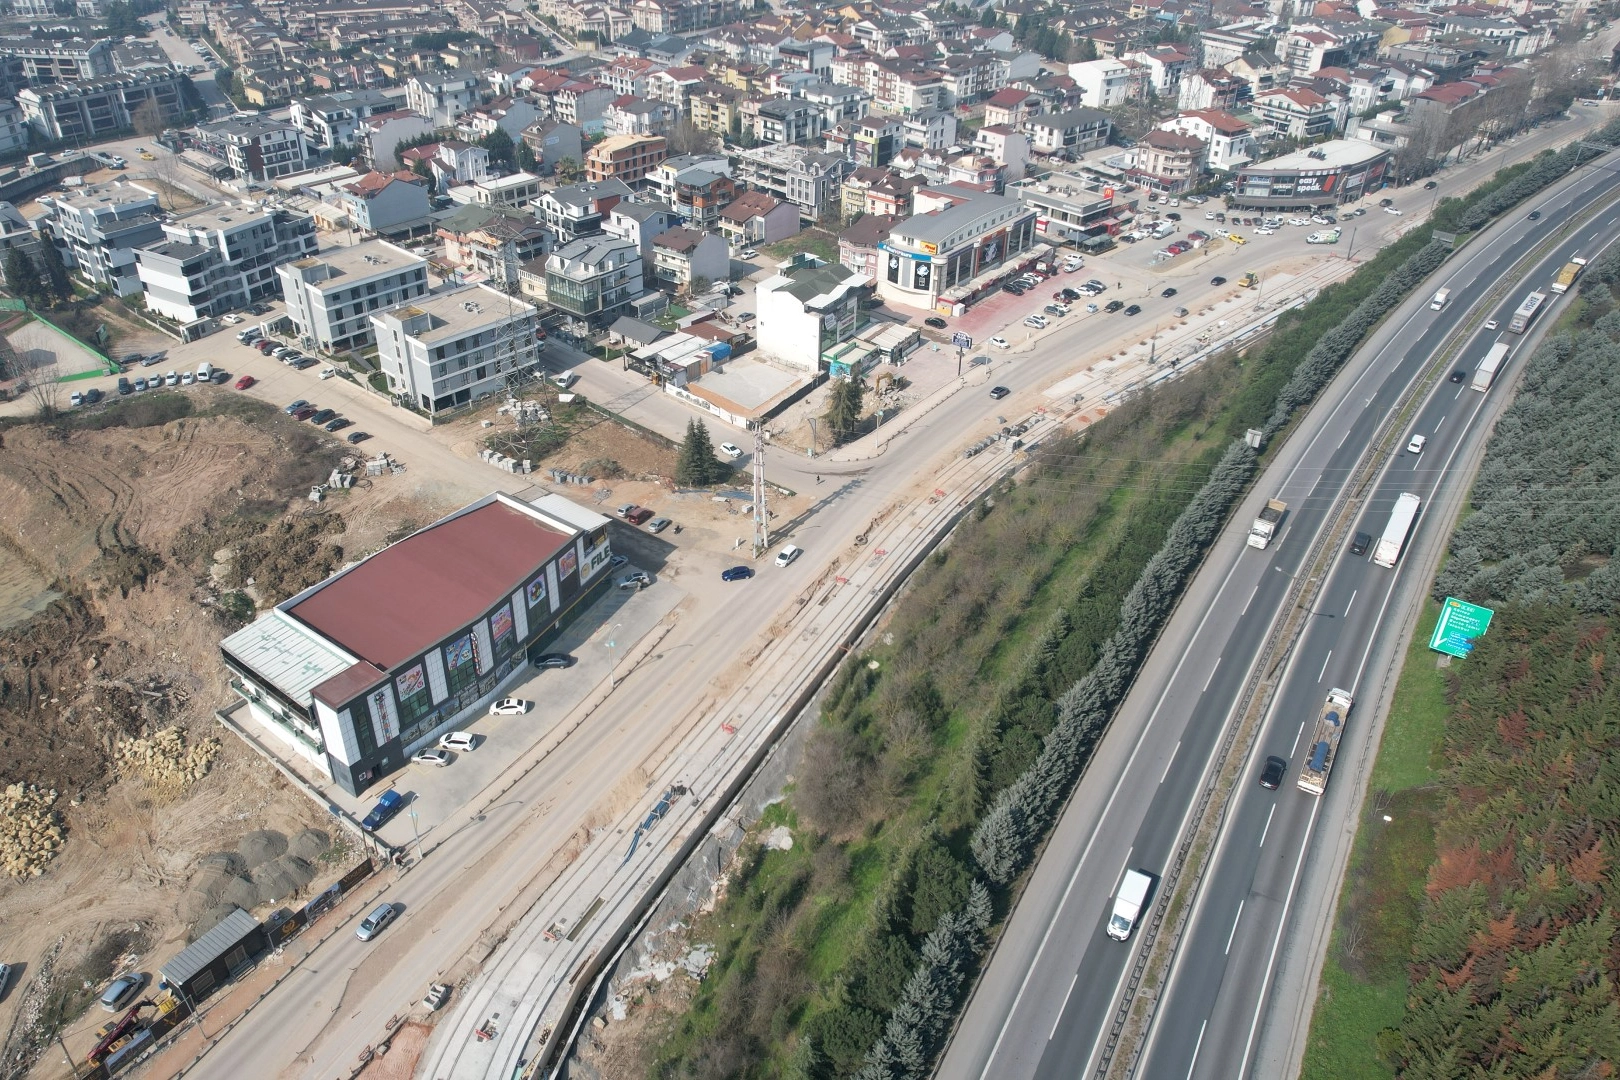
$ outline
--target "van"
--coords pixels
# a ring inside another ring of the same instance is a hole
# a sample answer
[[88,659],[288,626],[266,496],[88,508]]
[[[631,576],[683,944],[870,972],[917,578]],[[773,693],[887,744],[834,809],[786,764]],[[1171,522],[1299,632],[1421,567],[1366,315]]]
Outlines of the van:
[[549,376],[549,381],[559,388],[566,390],[578,379],[572,370],[565,371]]
[[376,907],[360,924],[356,932],[356,937],[362,941],[370,941],[386,927],[395,917],[397,910],[392,903],[384,902]]
[[197,383],[205,383],[212,380],[213,370],[211,366],[208,362],[204,362],[198,365],[196,372],[196,379]]
[[1113,908],[1106,929],[1109,937],[1122,942],[1129,939],[1140,918],[1153,884],[1153,878],[1139,870],[1127,870],[1116,893]]

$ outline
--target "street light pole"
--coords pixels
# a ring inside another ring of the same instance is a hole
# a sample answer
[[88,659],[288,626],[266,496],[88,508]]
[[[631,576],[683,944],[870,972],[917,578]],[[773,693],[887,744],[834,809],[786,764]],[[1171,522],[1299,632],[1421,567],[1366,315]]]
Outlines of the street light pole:
[[616,663],[617,655],[615,634],[622,626],[622,622],[613,624],[610,630],[610,637],[605,646],[610,650],[610,690],[616,685]]
[[413,806],[409,809],[408,813],[413,826],[413,837],[418,853],[419,861],[423,856],[418,826],[418,817],[417,812]]

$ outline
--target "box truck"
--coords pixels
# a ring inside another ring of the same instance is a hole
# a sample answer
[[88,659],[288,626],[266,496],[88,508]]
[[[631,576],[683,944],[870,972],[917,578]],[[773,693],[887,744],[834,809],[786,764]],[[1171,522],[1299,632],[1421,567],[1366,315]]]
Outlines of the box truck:
[[1440,288],[1434,295],[1429,306],[1433,310],[1441,310],[1446,306],[1449,301],[1450,295],[1450,290],[1446,288]]
[[1140,917],[1153,883],[1152,876],[1137,870],[1127,870],[1116,893],[1112,912],[1107,927],[1107,934],[1115,940],[1124,941],[1129,939]]
[[1268,546],[1287,510],[1287,504],[1279,499],[1270,499],[1252,524],[1247,541],[1248,546],[1263,550]]

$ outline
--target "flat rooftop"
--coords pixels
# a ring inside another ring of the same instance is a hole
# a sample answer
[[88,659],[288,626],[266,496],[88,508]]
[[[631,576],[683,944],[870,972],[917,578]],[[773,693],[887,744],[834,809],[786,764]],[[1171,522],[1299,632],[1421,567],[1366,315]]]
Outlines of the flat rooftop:
[[[1361,140],[1336,140],[1315,145],[1307,150],[1297,151],[1253,165],[1241,167],[1239,171],[1245,173],[1292,171],[1323,171],[1351,166],[1370,161],[1389,152],[1387,148]],[[1324,154],[1323,158],[1311,157],[1311,153]]]
[[548,559],[573,540],[573,535],[506,501],[495,500],[448,517],[388,547],[324,583],[306,597],[281,609],[355,656],[387,672],[441,642],[526,585]]
[[362,278],[397,272],[403,269],[427,265],[424,259],[385,241],[370,241],[349,247],[335,247],[294,263],[299,268],[322,265],[330,269],[328,279],[312,284],[316,289],[345,288],[351,283],[345,279],[358,277]]
[[807,381],[807,377],[796,375],[772,366],[744,359],[725,360],[719,369],[712,370],[686,387],[688,391],[724,404],[741,407],[731,411],[754,414]]
[[406,304],[384,310],[378,313],[406,320],[419,313],[431,316],[431,327],[411,335],[426,344],[459,338],[479,330],[501,326],[515,318],[521,318],[534,314],[534,308],[529,304],[484,285],[470,285],[453,291],[419,297]]

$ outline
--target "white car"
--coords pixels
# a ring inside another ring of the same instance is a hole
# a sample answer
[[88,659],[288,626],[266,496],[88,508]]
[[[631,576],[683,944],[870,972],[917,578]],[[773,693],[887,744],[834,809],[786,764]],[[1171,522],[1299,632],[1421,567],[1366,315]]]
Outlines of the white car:
[[441,767],[450,765],[452,758],[445,750],[437,748],[428,748],[419,751],[412,756],[412,762],[427,764]]
[[464,731],[454,731],[443,734],[438,743],[441,750],[451,750],[459,752],[470,752],[476,749],[478,742],[477,738],[474,734]]
[[1493,318],[1486,321],[1484,325],[1486,330],[1491,331],[1497,330],[1499,325],[1497,320]]
[[743,453],[742,449],[738,446],[729,442],[725,442],[720,445],[719,450],[724,454],[733,459],[739,458]]
[[337,375],[335,368],[329,366],[324,368],[318,373],[318,377],[322,380],[331,379]]
[[779,567],[785,567],[789,565],[794,561],[802,554],[802,550],[794,545],[788,545],[781,550],[775,558],[775,564]]
[[493,702],[489,710],[490,715],[521,715],[530,710],[531,703],[523,699],[509,698]]
[[739,253],[741,258],[746,260],[751,259],[759,258],[759,253],[756,249],[750,248],[745,248]]
[[1383,207],[1384,212],[1389,214],[1398,216],[1402,215],[1403,211],[1393,206]]
[[175,371],[172,370],[163,375],[164,385],[169,386],[176,386],[180,385],[180,375]]
[[1044,329],[1048,324],[1046,318],[1039,314],[1033,314],[1026,317],[1023,321],[1024,325],[1037,329]]
[[1260,235],[1272,235],[1277,231],[1273,228],[1262,226],[1255,229],[1255,232]]
[[1287,220],[1289,225],[1299,227],[1308,226],[1310,223],[1308,219],[1299,217],[1294,217]]
[[1205,213],[1205,219],[1211,221],[1215,220],[1215,211],[1209,211]]
[[1001,336],[994,336],[989,341],[989,345],[1003,349],[1010,349],[1010,343],[1007,339]]
[[188,371],[181,374],[180,384],[186,386],[194,385],[196,381],[194,373]]
[[1421,454],[1426,443],[1426,437],[1421,435],[1414,435],[1411,439],[1407,446],[1407,452],[1414,454]]

